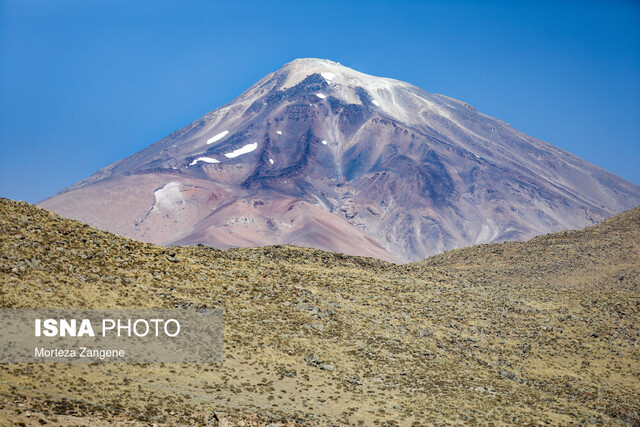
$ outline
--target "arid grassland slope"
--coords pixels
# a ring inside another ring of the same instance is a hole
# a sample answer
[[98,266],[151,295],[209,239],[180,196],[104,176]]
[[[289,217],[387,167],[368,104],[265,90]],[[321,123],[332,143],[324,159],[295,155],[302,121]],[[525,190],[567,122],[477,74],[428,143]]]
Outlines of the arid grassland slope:
[[77,365],[45,364],[0,364],[0,424],[109,424],[114,422],[231,425],[293,424],[330,425],[520,424],[531,423],[637,424],[640,420],[640,290],[640,209],[634,209],[587,229],[543,236],[524,243],[487,245],[448,252],[416,264],[396,265],[382,261],[287,246],[221,251],[205,247],[161,247],[115,236],[25,203],[0,199],[0,307],[175,307],[222,306],[225,311],[225,361],[220,364]]

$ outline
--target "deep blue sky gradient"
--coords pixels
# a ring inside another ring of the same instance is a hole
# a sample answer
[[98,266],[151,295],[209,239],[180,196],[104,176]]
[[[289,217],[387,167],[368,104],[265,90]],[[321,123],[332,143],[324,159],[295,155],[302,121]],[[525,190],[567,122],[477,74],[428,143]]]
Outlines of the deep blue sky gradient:
[[233,99],[257,80],[297,57],[324,57],[369,74],[403,80],[430,91],[460,99],[530,135],[563,148],[640,185],[640,2],[632,1],[494,1],[258,1],[66,0],[0,0],[0,196],[37,202],[86,177],[102,167],[135,152]]

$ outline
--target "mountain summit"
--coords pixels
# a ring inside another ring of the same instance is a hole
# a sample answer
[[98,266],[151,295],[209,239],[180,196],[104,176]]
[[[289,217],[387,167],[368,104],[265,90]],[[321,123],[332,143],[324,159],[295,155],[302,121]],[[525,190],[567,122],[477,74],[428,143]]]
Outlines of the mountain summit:
[[201,243],[221,248],[265,245],[285,243],[403,262],[421,259],[448,249],[482,243],[524,239],[549,232],[583,227],[640,204],[640,188],[563,150],[519,132],[500,120],[484,115],[470,105],[442,95],[429,93],[406,82],[363,74],[332,61],[320,59],[297,59],[260,80],[237,98],[139,152],[102,169],[89,178],[40,203],[42,207],[121,235],[155,243],[181,245]]

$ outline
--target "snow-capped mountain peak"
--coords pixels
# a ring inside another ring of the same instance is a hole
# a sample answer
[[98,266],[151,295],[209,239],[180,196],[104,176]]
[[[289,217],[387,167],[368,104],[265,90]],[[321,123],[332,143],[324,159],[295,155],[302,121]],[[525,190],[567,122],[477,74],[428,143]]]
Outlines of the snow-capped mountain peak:
[[[268,75],[233,100],[138,153],[113,164],[41,204],[45,207],[122,235],[164,244],[204,243],[219,247],[289,243],[401,261],[417,260],[448,249],[480,243],[527,238],[542,233],[585,226],[640,203],[640,188],[556,147],[526,135],[458,100],[427,92],[406,82],[368,75],[329,60],[308,58],[294,60]],[[166,194],[170,188],[172,204],[157,196]]]

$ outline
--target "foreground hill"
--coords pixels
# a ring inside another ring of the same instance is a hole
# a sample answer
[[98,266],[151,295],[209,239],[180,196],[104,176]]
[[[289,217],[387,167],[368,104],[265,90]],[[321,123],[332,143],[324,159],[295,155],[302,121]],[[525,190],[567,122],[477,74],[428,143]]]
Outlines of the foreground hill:
[[365,74],[328,60],[309,58],[292,61],[254,84],[237,98],[139,152],[103,168],[90,177],[41,202],[42,207],[108,231],[147,242],[168,245],[206,244],[220,249],[288,244],[402,262],[416,261],[447,250],[476,244],[528,239],[544,233],[585,227],[640,204],[640,187],[552,145],[529,136],[463,102],[426,91],[405,82]]
[[481,245],[450,251],[446,253],[434,256],[417,264],[424,267],[445,267],[449,270],[464,275],[477,284],[487,284],[491,281],[507,284],[517,282],[576,288],[597,288],[602,290],[625,289],[636,291],[640,290],[639,268],[640,262],[640,208],[636,208],[584,230],[565,231],[537,237],[525,242],[511,242],[489,245]]
[[264,425],[269,423],[422,425],[452,423],[506,424],[635,423],[640,422],[639,273],[640,209],[634,209],[588,229],[545,236],[524,243],[480,246],[446,253],[416,264],[397,265],[378,260],[286,246],[221,251],[205,247],[160,247],[116,236],[27,204],[4,199],[0,201],[0,307],[171,307],[222,306],[225,311],[225,361],[220,364],[75,365],[7,364],[0,366],[0,418],[5,423],[108,424],[113,422]]

